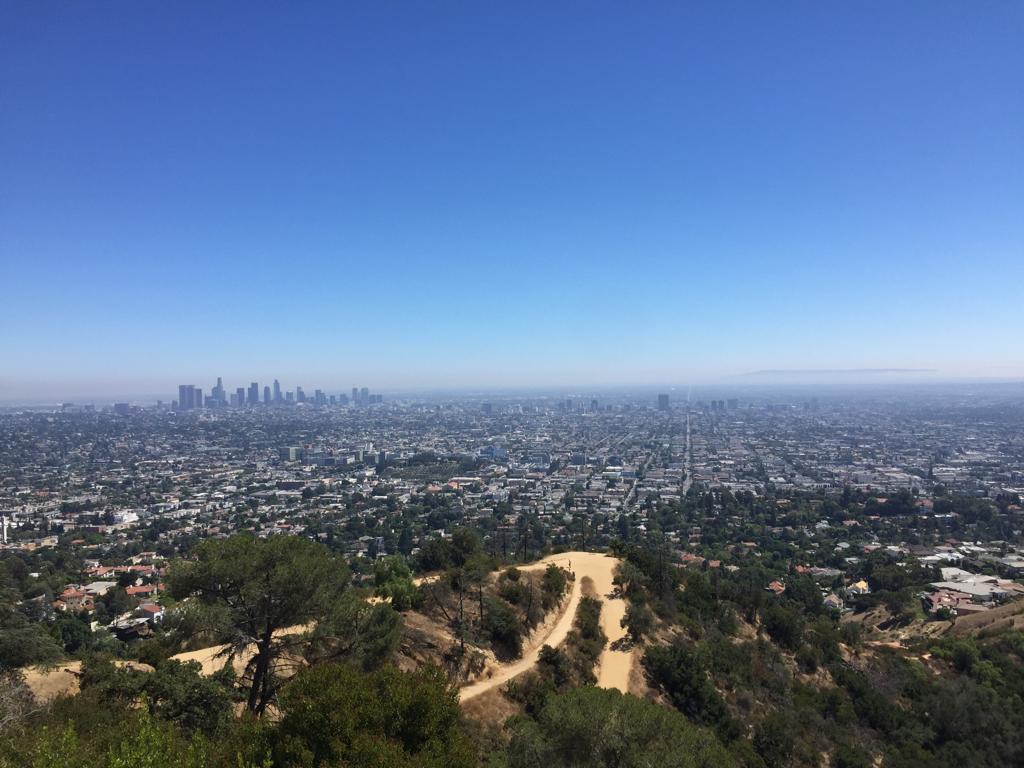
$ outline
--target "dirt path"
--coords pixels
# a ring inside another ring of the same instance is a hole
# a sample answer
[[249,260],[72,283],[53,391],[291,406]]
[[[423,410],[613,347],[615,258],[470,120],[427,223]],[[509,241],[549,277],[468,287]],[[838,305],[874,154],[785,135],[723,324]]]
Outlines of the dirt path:
[[520,567],[520,571],[544,568],[551,562],[574,572],[575,578],[567,607],[546,638],[520,660],[504,665],[489,677],[462,688],[459,693],[461,701],[466,701],[504,684],[533,667],[539,659],[540,648],[544,645],[556,647],[563,643],[571,630],[581,595],[581,582],[584,577],[590,577],[602,601],[601,626],[610,641],[601,655],[598,672],[598,686],[627,692],[632,659],[632,651],[611,650],[611,645],[626,634],[619,624],[625,613],[625,602],[620,598],[612,597],[614,569],[618,561],[601,553],[573,552],[550,556],[533,564]]
[[[563,643],[571,630],[582,593],[581,581],[586,577],[590,578],[602,603],[601,625],[609,641],[600,658],[597,671],[598,686],[628,692],[633,651],[612,650],[611,645],[626,634],[619,624],[625,613],[625,601],[612,595],[614,570],[618,560],[600,553],[572,552],[550,556],[540,561],[520,567],[520,570],[539,570],[552,563],[572,571],[575,575],[567,606],[546,636],[535,644],[522,659],[500,667],[488,678],[460,689],[460,701],[466,701],[498,687],[533,667],[539,659],[540,648],[544,645],[556,647]],[[48,699],[58,695],[77,692],[77,681],[80,670],[80,662],[69,662],[50,669],[25,669],[27,681],[38,699]],[[170,658],[182,661],[198,661],[204,675],[210,675],[223,667],[225,646],[216,646],[178,654]],[[242,673],[252,651],[237,655],[234,661],[235,672]],[[309,625],[284,628],[279,634],[285,635],[307,630]],[[134,666],[151,670],[149,666],[140,664]],[[430,581],[438,577],[430,576],[425,581]]]

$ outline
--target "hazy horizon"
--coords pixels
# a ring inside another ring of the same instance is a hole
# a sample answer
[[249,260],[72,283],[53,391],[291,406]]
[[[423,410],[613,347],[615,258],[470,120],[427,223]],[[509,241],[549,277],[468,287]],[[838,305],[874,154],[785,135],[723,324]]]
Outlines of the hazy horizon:
[[[579,381],[494,382],[490,383],[458,382],[447,383],[395,384],[370,380],[319,380],[313,377],[278,376],[283,391],[302,386],[308,397],[318,388],[329,394],[345,394],[354,386],[368,386],[372,392],[396,396],[554,396],[572,394],[609,394],[668,393],[685,400],[688,390],[720,390],[724,393],[746,392],[755,397],[773,391],[819,391],[823,393],[897,391],[918,387],[982,385],[1024,385],[1023,376],[978,376],[950,377],[935,371],[805,370],[749,372],[734,375],[694,376],[688,379],[666,379],[659,381],[626,381],[607,383]],[[148,406],[161,399],[166,405],[176,398],[178,384],[191,384],[201,387],[208,396],[217,376],[168,380],[84,380],[65,382],[12,382],[0,380],[0,406],[56,404],[62,402],[95,403],[103,406],[120,400]],[[273,378],[221,377],[228,392],[257,381],[261,387],[272,385]]]

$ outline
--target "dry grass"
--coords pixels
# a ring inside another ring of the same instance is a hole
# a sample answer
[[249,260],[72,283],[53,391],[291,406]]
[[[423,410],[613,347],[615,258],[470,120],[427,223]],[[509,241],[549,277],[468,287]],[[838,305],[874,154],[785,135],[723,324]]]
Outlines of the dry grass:
[[[44,703],[59,697],[78,693],[81,674],[82,662],[78,661],[72,661],[49,667],[30,667],[23,670],[25,683],[37,702]],[[114,661],[115,666],[149,672],[155,671],[149,665],[131,661]]]
[[633,653],[632,660],[628,681],[628,693],[637,697],[653,701],[658,698],[658,692],[652,689],[649,685],[641,663],[642,653]]
[[955,636],[975,635],[979,637],[984,637],[1007,629],[1024,628],[1024,600],[1019,600],[981,613],[957,618],[956,622],[949,627],[948,634]]
[[522,706],[505,696],[501,688],[495,688],[485,693],[462,702],[461,707],[466,716],[481,723],[498,725],[502,724],[511,716],[522,713]]

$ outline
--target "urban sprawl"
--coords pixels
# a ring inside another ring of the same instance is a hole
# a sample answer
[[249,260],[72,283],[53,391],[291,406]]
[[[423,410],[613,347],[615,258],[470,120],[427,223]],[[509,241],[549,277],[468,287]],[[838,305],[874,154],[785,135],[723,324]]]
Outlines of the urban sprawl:
[[[32,557],[40,621],[61,612],[76,614],[127,643],[152,631],[161,620],[164,565],[202,540],[247,531],[260,537],[296,534],[322,542],[369,573],[376,558],[399,553],[415,561],[430,541],[470,525],[496,557],[526,559],[554,551],[600,548],[653,536],[676,563],[699,569],[733,568],[759,558],[780,574],[768,589],[781,595],[789,575],[813,575],[826,605],[842,613],[871,598],[878,562],[909,570],[927,569],[928,588],[914,595],[909,609],[942,620],[984,611],[1024,593],[1021,496],[1024,492],[1024,415],[1012,394],[993,387],[916,389],[869,393],[672,390],[669,394],[591,393],[430,397],[382,396],[362,387],[341,394],[249,384],[229,393],[219,378],[207,395],[196,385],[180,385],[177,399],[146,406],[126,403],[6,409],[0,416],[0,505],[3,550]],[[72,580],[55,584],[46,579],[62,567],[45,552],[74,552],[82,569]]]

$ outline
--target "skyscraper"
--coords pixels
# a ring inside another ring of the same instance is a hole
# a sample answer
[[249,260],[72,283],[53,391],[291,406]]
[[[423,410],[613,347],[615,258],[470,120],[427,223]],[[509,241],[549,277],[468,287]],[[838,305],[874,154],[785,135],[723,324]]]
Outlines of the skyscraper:
[[246,401],[246,395],[244,387],[238,387],[236,390],[236,398],[238,406],[243,406]]
[[273,398],[274,402],[281,402],[282,398],[281,389],[279,381],[275,379],[273,383]]
[[184,411],[203,407],[202,398],[202,389],[198,388],[193,385],[179,385],[178,410]]
[[359,405],[359,391],[357,387],[352,387],[351,393],[352,405]]
[[259,403],[259,387],[258,382],[252,382],[249,387],[248,398],[248,403],[251,405],[255,405]]
[[669,411],[669,394],[659,394],[657,402],[659,411]]
[[264,404],[269,405],[271,402],[271,390],[269,386],[264,386],[263,391],[263,400]]

